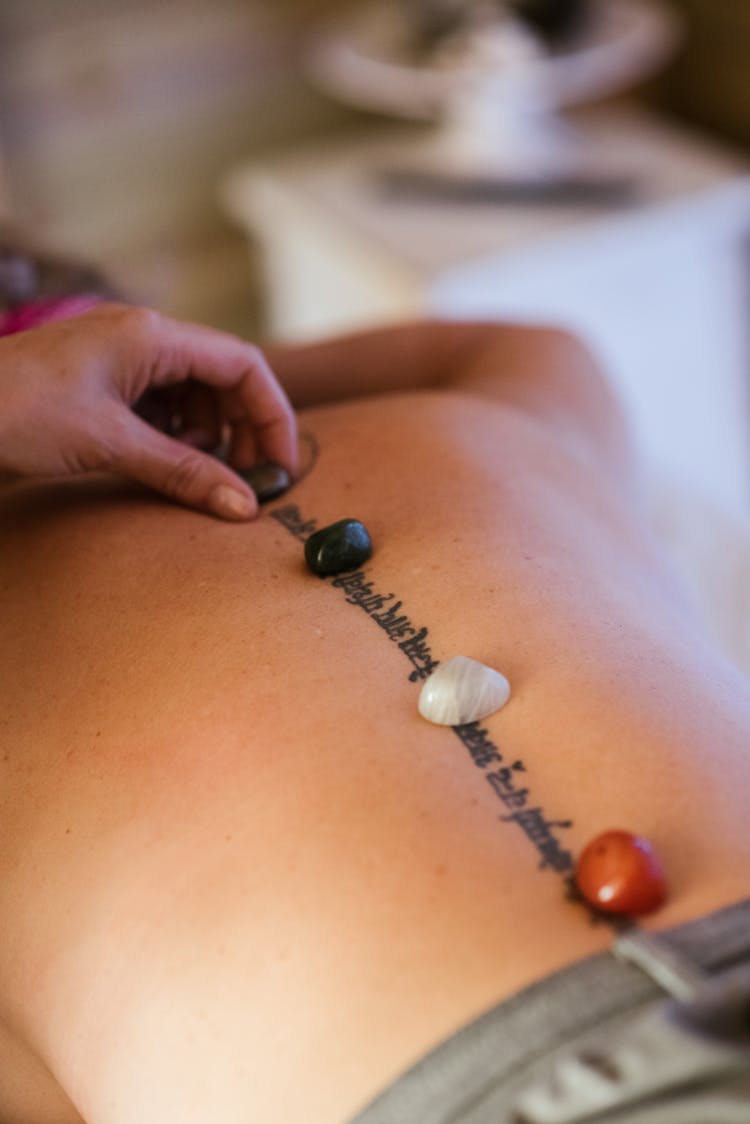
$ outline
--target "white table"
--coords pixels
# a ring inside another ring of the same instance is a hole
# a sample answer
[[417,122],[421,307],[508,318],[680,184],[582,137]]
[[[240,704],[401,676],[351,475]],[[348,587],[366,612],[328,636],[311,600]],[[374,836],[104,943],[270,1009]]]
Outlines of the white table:
[[590,109],[578,119],[604,159],[632,169],[640,184],[634,202],[606,206],[462,204],[396,198],[383,192],[378,173],[410,155],[425,134],[402,132],[316,148],[268,163],[239,166],[227,179],[221,191],[228,211],[261,245],[267,283],[271,331],[285,338],[301,338],[414,314],[560,322],[581,332],[599,353],[632,416],[638,436],[651,459],[736,510],[750,510],[748,246],[750,231],[750,166],[739,158],[630,106]]

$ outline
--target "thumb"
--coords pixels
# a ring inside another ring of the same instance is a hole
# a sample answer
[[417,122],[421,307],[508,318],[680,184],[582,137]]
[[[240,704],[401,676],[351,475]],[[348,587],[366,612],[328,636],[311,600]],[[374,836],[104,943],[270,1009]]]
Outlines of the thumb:
[[246,520],[257,514],[258,504],[253,492],[243,480],[218,460],[159,432],[130,412],[130,422],[121,435],[120,446],[109,467],[183,504],[229,520]]

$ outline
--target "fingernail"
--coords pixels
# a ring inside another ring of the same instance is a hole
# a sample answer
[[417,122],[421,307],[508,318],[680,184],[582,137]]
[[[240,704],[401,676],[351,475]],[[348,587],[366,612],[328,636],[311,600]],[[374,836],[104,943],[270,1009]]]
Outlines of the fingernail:
[[228,485],[217,485],[210,494],[210,506],[217,515],[227,519],[247,519],[254,513],[255,507],[251,498]]

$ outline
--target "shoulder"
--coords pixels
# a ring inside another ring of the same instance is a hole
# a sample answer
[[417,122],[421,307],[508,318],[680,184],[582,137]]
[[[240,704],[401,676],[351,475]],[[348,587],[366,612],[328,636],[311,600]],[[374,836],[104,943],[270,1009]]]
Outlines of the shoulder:
[[477,323],[463,328],[474,335],[464,337],[462,363],[455,365],[450,388],[513,408],[548,431],[549,437],[616,469],[626,471],[631,463],[630,439],[622,407],[598,359],[583,339],[564,329],[550,326]]

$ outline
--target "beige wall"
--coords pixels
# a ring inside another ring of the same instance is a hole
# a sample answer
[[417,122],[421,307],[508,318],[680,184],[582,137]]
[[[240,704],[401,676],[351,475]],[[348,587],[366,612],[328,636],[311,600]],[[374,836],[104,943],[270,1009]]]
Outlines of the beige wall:
[[15,217],[53,245],[90,255],[111,266],[127,287],[175,312],[233,326],[252,321],[251,280],[244,243],[219,212],[215,187],[224,170],[237,160],[335,128],[343,113],[311,92],[299,73],[298,50],[307,28],[327,6],[314,0],[154,0],[2,0],[0,7],[0,124],[4,167]]

